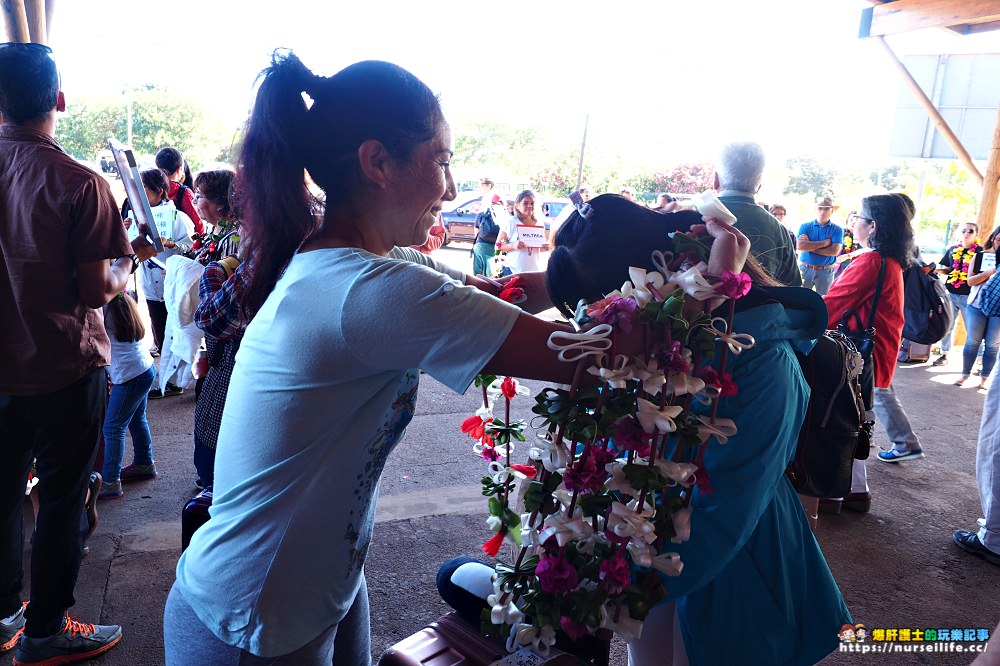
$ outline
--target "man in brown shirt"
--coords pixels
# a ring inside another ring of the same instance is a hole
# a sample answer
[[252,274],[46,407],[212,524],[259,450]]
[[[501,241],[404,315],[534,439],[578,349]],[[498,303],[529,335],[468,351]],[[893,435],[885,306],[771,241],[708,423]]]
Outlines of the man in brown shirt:
[[[17,663],[66,663],[99,655],[121,640],[121,627],[83,624],[68,618],[65,611],[75,603],[73,595],[84,543],[81,522],[85,496],[105,413],[110,345],[99,308],[121,291],[140,261],[154,255],[151,245],[141,238],[129,244],[115,201],[105,180],[67,155],[53,138],[57,112],[66,108],[49,48],[35,44],[0,44],[0,251],[0,413],[0,650],[17,646]],[[39,506],[32,549],[30,606],[21,601],[24,490],[33,458],[37,466]]]

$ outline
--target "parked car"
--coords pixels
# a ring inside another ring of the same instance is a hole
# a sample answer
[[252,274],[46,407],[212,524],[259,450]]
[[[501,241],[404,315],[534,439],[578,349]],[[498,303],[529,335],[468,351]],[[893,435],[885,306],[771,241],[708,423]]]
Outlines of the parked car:
[[[451,241],[473,242],[476,236],[475,221],[480,210],[482,195],[474,192],[460,192],[457,198],[452,202],[449,210],[442,210],[442,216],[447,232],[445,244]],[[557,219],[567,206],[571,205],[570,199],[564,198],[542,197],[536,203],[536,213],[544,223],[545,228],[549,229],[552,222]],[[506,202],[509,206],[513,206],[513,200],[509,198]]]

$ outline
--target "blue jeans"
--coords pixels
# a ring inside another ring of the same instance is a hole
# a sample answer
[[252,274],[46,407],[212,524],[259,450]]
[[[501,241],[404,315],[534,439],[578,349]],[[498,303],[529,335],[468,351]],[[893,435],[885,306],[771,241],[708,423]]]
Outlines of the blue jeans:
[[970,376],[972,368],[979,353],[980,343],[985,343],[985,347],[981,377],[985,378],[989,376],[996,362],[1000,345],[1000,317],[988,317],[977,307],[970,305],[965,308],[964,320],[967,331],[966,343],[963,349],[963,376]]
[[[370,615],[366,582],[363,576],[359,590],[346,616],[338,623],[332,625],[306,645],[288,654],[270,658],[257,657],[246,651],[223,642],[201,621],[175,584],[169,593],[164,613],[164,633],[166,666],[186,666],[190,664],[211,664],[215,666],[280,666],[368,666],[371,662]],[[295,612],[293,607],[286,612]]]
[[965,326],[968,327],[968,323],[966,319],[966,315],[968,295],[960,295],[949,292],[949,297],[952,304],[953,319],[950,328],[941,342],[941,350],[943,354],[948,352],[952,346],[952,339],[954,330],[959,316],[961,316]]
[[825,295],[829,290],[834,278],[835,271],[832,264],[829,269],[823,270],[819,270],[802,265],[800,265],[801,272],[803,280],[803,287],[812,289],[815,285],[815,291],[821,295]]
[[146,417],[148,394],[155,377],[155,366],[151,365],[146,371],[123,384],[113,385],[103,426],[104,440],[104,458],[102,470],[103,479],[107,484],[120,480],[125,446],[125,432],[127,428],[131,435],[133,446],[133,462],[137,465],[148,465],[153,462],[151,440],[151,436]]
[[892,386],[885,388],[875,387],[873,410],[879,423],[884,427],[887,435],[897,451],[912,451],[921,449],[918,439],[914,432],[906,414]]

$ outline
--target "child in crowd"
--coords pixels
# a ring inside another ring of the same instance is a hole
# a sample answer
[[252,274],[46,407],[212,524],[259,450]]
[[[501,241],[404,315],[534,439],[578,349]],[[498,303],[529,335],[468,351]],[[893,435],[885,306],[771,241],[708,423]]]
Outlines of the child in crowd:
[[[169,184],[165,175],[158,168],[141,171],[141,178],[153,215],[153,222],[163,243],[164,251],[158,254],[157,262],[149,261],[144,262],[140,271],[140,282],[149,312],[156,352],[162,350],[164,344],[167,313],[163,290],[166,271],[162,267],[171,255],[187,253],[191,249],[194,226],[190,216],[177,209],[168,197]],[[181,394],[183,390],[168,381],[165,392],[154,390],[149,397],[157,398]]]
[[[122,481],[150,479],[157,475],[152,455],[151,436],[146,417],[147,397],[155,376],[152,357],[142,343],[146,332],[135,299],[124,291],[112,299],[104,308],[104,321],[111,343],[111,364],[109,369],[112,388],[103,428],[105,452],[102,471],[103,481],[99,499],[113,499],[123,496]],[[133,463],[122,469],[126,427],[132,436],[133,450]]]

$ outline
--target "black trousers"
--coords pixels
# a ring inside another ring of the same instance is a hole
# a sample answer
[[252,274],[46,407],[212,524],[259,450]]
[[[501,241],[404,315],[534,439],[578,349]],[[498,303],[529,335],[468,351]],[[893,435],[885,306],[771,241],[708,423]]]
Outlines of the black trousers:
[[20,608],[23,583],[22,553],[24,536],[23,511],[27,479],[33,459],[37,459],[36,470],[39,481],[33,492],[38,493],[39,509],[31,549],[31,594],[26,616],[25,635],[43,638],[59,631],[64,611],[75,604],[74,591],[81,563],[84,532],[81,518],[88,484],[106,411],[107,397],[107,370],[102,367],[92,371],[69,386],[49,394],[32,396],[0,395],[0,617],[8,617]]
[[164,301],[159,301],[146,299],[146,301],[151,323],[154,342],[158,350],[162,351],[165,334],[165,328],[167,320],[167,310]]

